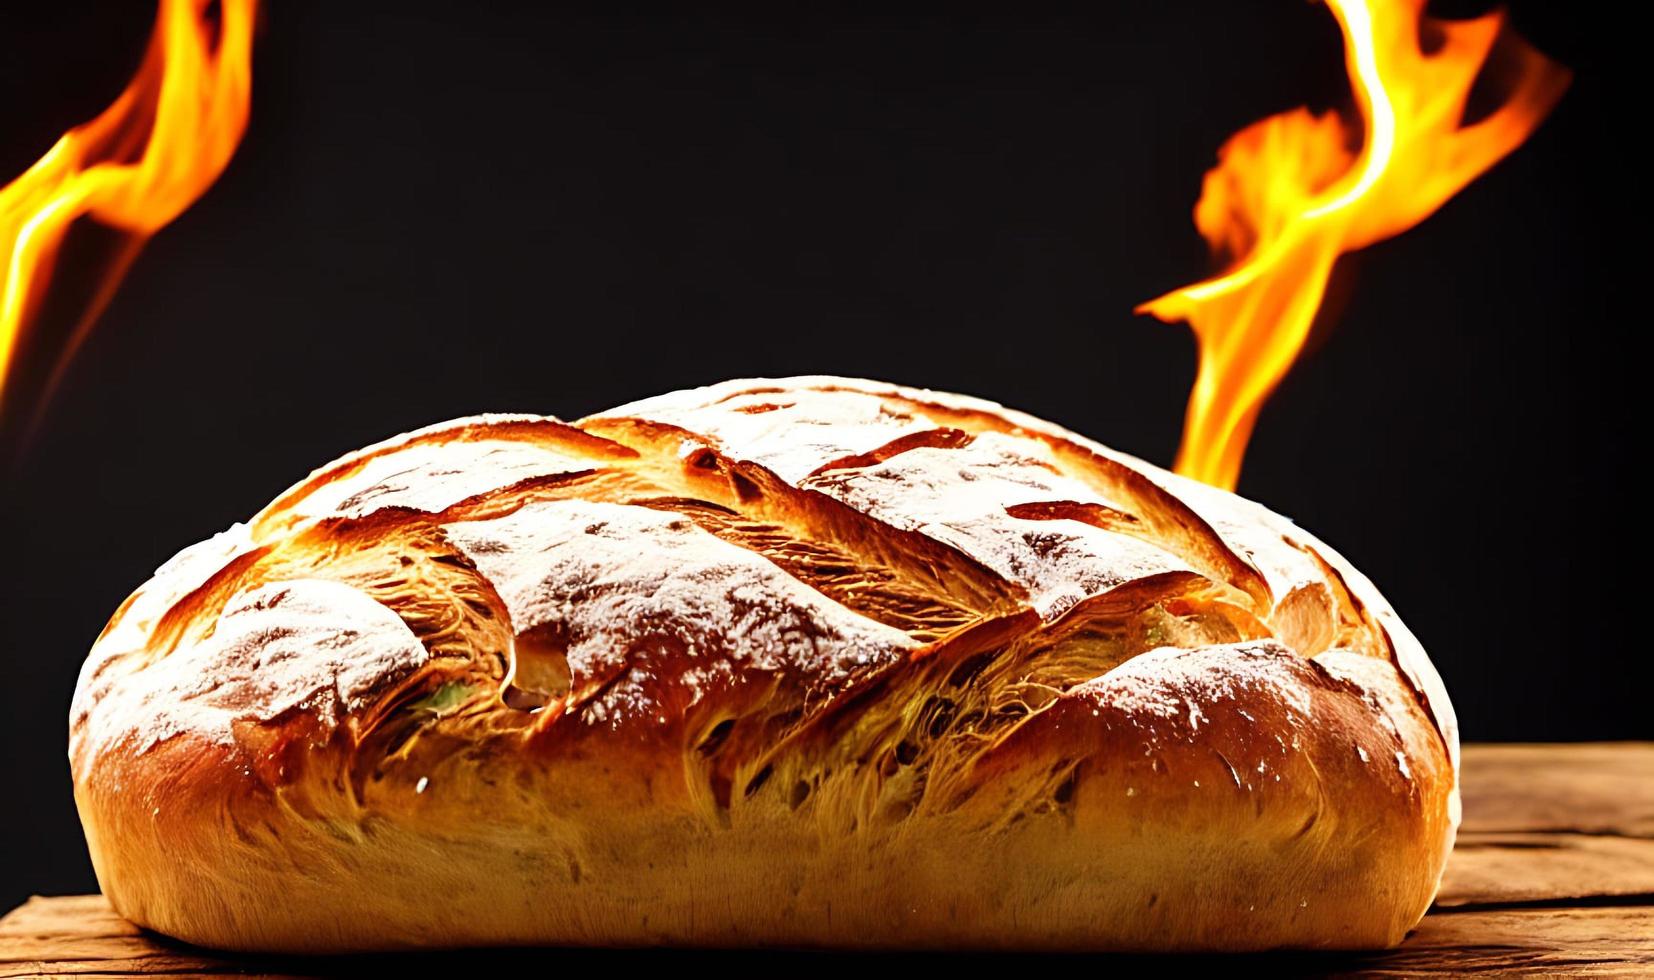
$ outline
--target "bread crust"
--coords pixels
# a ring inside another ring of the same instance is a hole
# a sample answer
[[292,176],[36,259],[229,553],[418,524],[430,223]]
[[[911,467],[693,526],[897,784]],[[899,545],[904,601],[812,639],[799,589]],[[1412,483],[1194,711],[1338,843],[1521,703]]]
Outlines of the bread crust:
[[70,756],[78,805],[100,885],[123,916],[193,943],[230,949],[303,953],[512,944],[1164,950],[1378,947],[1399,942],[1432,900],[1458,820],[1456,721],[1430,660],[1371,584],[1331,550],[1276,514],[989,402],[851,378],[743,380],[646,399],[572,424],[532,416],[485,416],[445,423],[361,451],[319,469],[247,523],[181,553],[119,609],[87,658],[71,713]]

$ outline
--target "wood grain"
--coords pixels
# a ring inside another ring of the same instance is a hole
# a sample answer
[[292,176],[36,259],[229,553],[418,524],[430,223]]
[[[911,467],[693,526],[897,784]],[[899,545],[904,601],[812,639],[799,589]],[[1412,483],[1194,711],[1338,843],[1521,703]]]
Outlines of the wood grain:
[[1465,812],[1461,830],[1468,833],[1557,831],[1654,839],[1654,742],[1551,745],[1519,744],[1476,745],[1466,746],[1462,777]]
[[[1236,958],[1178,958],[1172,964],[1200,969],[1255,969],[1277,975],[1413,976],[1490,970],[1505,975],[1654,976],[1654,742],[1580,745],[1491,745],[1466,747],[1463,774],[1465,820],[1435,907],[1399,949],[1360,955],[1291,954]],[[291,977],[429,970],[473,975],[542,972],[548,967],[545,951],[502,951],[308,960],[232,957],[196,949],[142,931],[116,915],[100,895],[32,899],[0,920],[0,976],[170,975]],[[822,954],[559,950],[558,970],[651,968],[670,958],[673,968],[725,969],[731,965],[780,969],[819,968]],[[1152,967],[1138,958],[1113,958],[1109,964],[1124,969]],[[973,957],[973,967],[1001,957]]]
[[1528,904],[1604,898],[1654,900],[1654,842],[1641,839],[1561,833],[1461,835],[1436,901],[1437,908],[1490,905]]
[[1436,903],[1441,908],[1617,900],[1624,904],[1654,903],[1654,743],[1600,743],[1579,745],[1467,745],[1461,774],[1465,818]]

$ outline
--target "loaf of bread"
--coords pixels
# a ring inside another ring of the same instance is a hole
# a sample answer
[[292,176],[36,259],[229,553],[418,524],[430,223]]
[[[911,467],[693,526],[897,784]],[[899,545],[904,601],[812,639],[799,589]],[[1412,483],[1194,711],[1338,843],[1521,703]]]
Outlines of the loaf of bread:
[[71,711],[70,752],[76,797],[99,883],[118,911],[136,923],[205,946],[254,951],[319,952],[520,944],[1151,950],[1380,947],[1398,942],[1431,902],[1457,825],[1457,735],[1451,707],[1424,652],[1370,583],[1331,550],[1278,515],[990,402],[858,379],[744,380],[647,399],[570,424],[539,416],[480,416],[425,428],[327,464],[251,519],[174,557],[116,611],[85,664]]

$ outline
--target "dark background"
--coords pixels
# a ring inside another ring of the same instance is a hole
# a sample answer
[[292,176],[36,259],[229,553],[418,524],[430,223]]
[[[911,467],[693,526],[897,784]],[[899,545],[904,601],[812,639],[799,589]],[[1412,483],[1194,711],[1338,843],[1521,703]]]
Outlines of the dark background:
[[[31,445],[19,446],[13,397],[0,495],[5,645],[0,711],[0,908],[34,893],[93,889],[64,759],[68,700],[84,653],[115,606],[174,551],[249,515],[311,468],[344,451],[430,421],[486,410],[580,415],[646,394],[738,376],[822,372],[875,377],[993,397],[1164,464],[1175,448],[1195,352],[1186,328],[1132,316],[1133,305],[1210,271],[1189,212],[1218,144],[1243,124],[1294,105],[1339,106],[1347,100],[1337,28],[1325,9],[1288,0],[1110,3],[1077,17],[1015,5],[986,14],[818,14],[802,21],[709,12],[658,16],[565,12],[486,13],[465,4],[272,3],[256,43],[253,119],[240,153],[208,195],[153,241],[66,378]],[[1622,253],[1606,234],[1635,184],[1612,129],[1590,5],[1516,4],[1519,30],[1579,72],[1572,90],[1532,140],[1418,228],[1342,263],[1350,301],[1264,411],[1240,489],[1321,535],[1378,582],[1434,655],[1471,739],[1601,739],[1651,734],[1622,625],[1642,617],[1627,463],[1634,362],[1615,296]],[[0,21],[0,182],[25,169],[68,127],[101,112],[137,67],[154,9],[129,2],[8,5]]]

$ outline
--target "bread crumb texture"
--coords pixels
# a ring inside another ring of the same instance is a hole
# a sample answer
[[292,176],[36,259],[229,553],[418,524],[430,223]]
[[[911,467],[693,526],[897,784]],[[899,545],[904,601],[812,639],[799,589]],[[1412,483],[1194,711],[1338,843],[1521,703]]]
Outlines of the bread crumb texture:
[[[1428,658],[1369,581],[1290,521],[1236,496],[1191,482],[1039,420],[978,399],[851,379],[742,380],[650,398],[572,423],[537,416],[480,416],[424,428],[324,465],[247,522],[178,554],[118,609],[84,665],[72,708],[70,754],[91,836],[119,777],[181,738],[214,748],[282,809],[345,837],[371,832],[376,818],[409,825],[498,796],[501,820],[525,797],[565,810],[572,792],[546,775],[605,754],[610,769],[648,769],[634,802],[715,833],[787,820],[827,839],[896,840],[929,817],[1015,851],[1013,826],[1023,820],[1076,821],[1091,809],[1153,806],[1152,780],[1176,775],[1181,796],[1235,792],[1259,816],[1276,803],[1264,794],[1302,761],[1301,737],[1339,738],[1341,761],[1405,799],[1422,751],[1457,767],[1457,723]],[[126,912],[188,933],[130,887]],[[589,885],[590,841],[567,847],[573,883]],[[1063,875],[1043,871],[1039,901],[1065,902]],[[1183,802],[1151,817],[1170,829],[1189,816]],[[565,812],[536,831],[570,839]],[[571,927],[542,938],[615,938]],[[1433,750],[1407,728],[1418,717]],[[623,800],[631,789],[587,787]],[[461,940],[491,938],[479,924]],[[1195,746],[1199,764],[1174,761]]]

